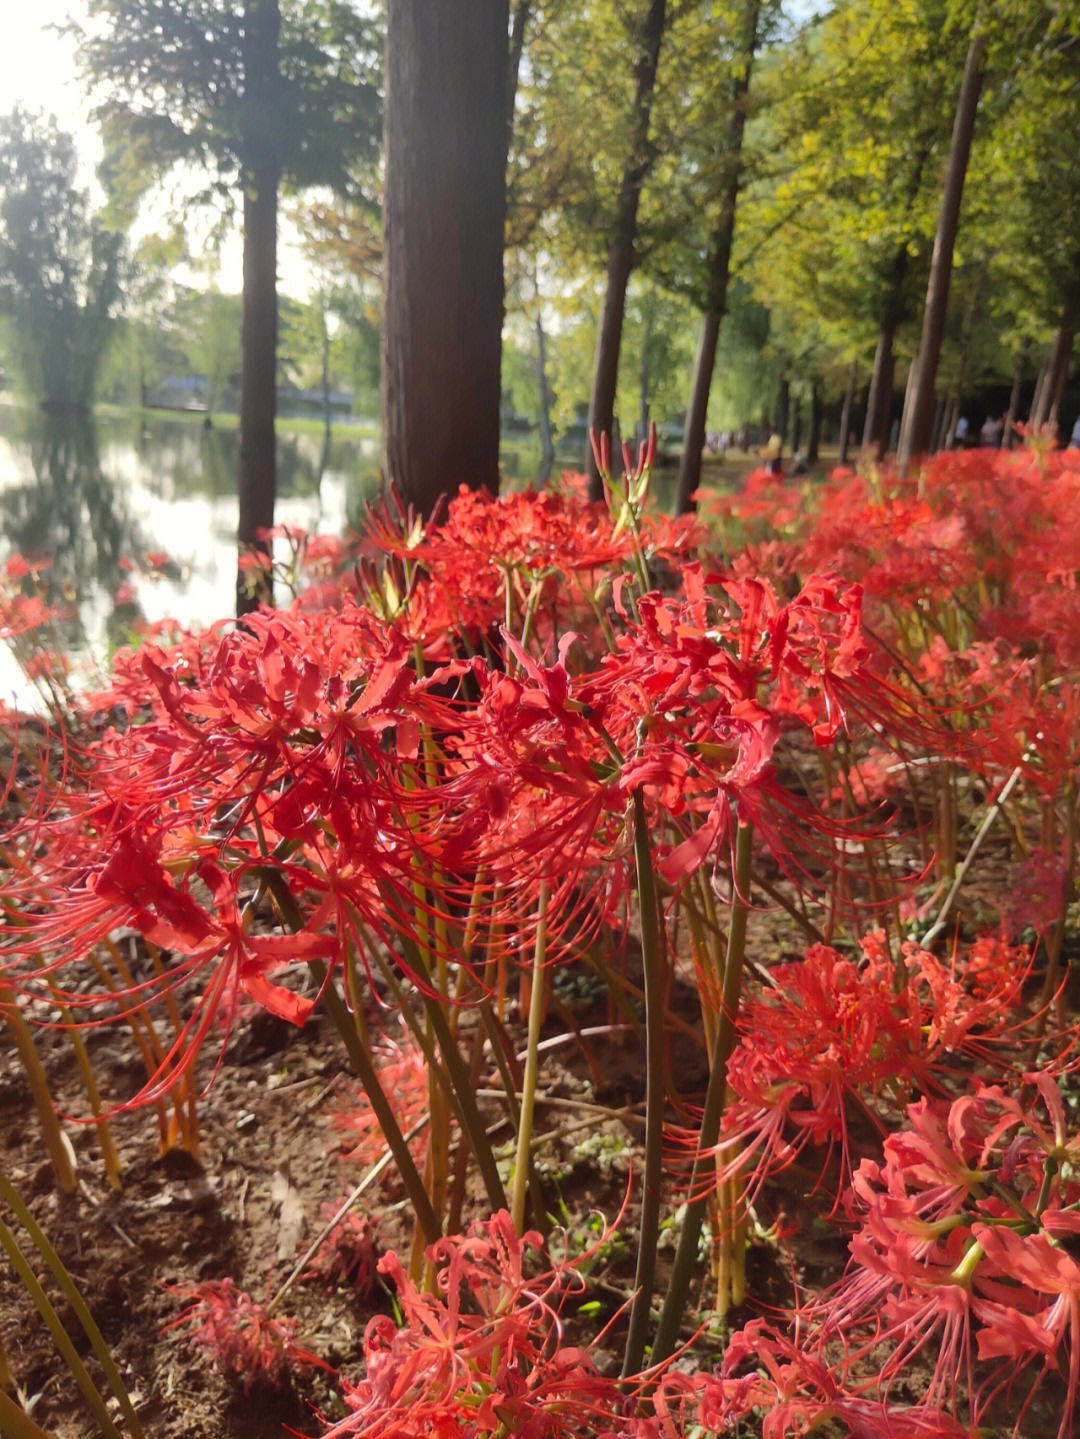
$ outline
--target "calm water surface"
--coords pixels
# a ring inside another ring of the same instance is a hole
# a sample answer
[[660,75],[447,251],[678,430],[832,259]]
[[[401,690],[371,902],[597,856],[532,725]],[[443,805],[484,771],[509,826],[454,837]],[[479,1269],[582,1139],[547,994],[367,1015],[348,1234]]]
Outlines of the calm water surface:
[[[235,605],[237,431],[203,427],[200,419],[164,415],[146,420],[120,414],[78,418],[45,416],[35,409],[0,403],[0,567],[13,552],[53,561],[44,579],[50,600],[65,607],[58,641],[75,659],[84,683],[120,643],[128,643],[134,620],[155,621],[171,616],[185,625],[200,626],[232,613]],[[354,520],[376,486],[377,439],[354,428],[335,427],[327,446],[323,433],[278,433],[278,520],[337,535]],[[26,702],[26,686],[9,651],[0,644],[0,697]],[[143,562],[147,553],[164,552],[169,562],[156,573]]]

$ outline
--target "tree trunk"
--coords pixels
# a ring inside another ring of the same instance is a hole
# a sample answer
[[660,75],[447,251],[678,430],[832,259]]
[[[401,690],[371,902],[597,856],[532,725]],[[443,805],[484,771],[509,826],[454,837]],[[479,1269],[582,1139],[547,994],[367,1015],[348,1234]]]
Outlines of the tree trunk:
[[869,451],[884,452],[888,441],[892,409],[892,400],[895,372],[893,346],[896,325],[883,322],[880,328],[868,395],[867,407],[861,447]]
[[790,381],[785,377],[780,377],[772,424],[773,432],[779,435],[786,440],[790,413]]
[[696,493],[700,483],[702,453],[704,446],[707,412],[721,322],[720,312],[709,308],[702,317],[702,327],[692,375],[690,398],[684,429],[684,437],[679,469],[675,505],[675,514],[687,513],[696,508]]
[[532,0],[518,0],[513,9],[509,45],[509,72],[507,102],[507,151],[508,155],[513,136],[514,114],[526,34],[532,6]]
[[541,466],[539,478],[544,482],[549,478],[555,457],[550,412],[550,392],[547,379],[546,350],[546,337],[543,325],[542,315],[538,306],[535,325],[537,341],[537,373],[539,412],[539,422],[541,445]]
[[819,382],[815,379],[811,384],[809,427],[809,431],[806,455],[806,463],[809,468],[818,464],[822,421],[822,408]]
[[[894,351],[895,335],[905,315],[904,289],[910,265],[910,254],[906,243],[897,247],[888,273],[881,311],[879,335],[869,392],[863,435],[863,448],[871,452],[884,453],[889,447],[892,429],[893,399],[895,383],[895,362]],[[905,215],[910,216],[920,193],[922,178],[931,153],[930,145],[924,145],[916,154],[907,189]]]
[[639,416],[637,438],[642,442],[647,441],[649,435],[650,415],[650,351],[654,319],[654,302],[651,295],[647,298],[644,310],[644,319],[642,339],[641,360],[639,370]]
[[1011,449],[1014,437],[1014,427],[1018,419],[1021,393],[1028,360],[1027,340],[1022,343],[1018,356],[1000,443],[1001,448]]
[[909,265],[909,254],[905,244],[898,248],[894,257],[882,309],[878,340],[872,374],[862,442],[864,450],[884,452],[887,447],[890,433],[895,376],[894,347],[895,336],[903,311],[903,289]]
[[857,367],[856,362],[852,361],[849,368],[848,379],[841,411],[839,441],[838,464],[847,465],[852,423],[852,415],[857,375]]
[[[608,258],[604,299],[597,338],[589,410],[589,432],[611,438],[627,287],[635,260],[635,243],[640,195],[653,160],[649,144],[649,128],[658,61],[666,20],[666,0],[649,0],[641,31],[641,40],[636,65],[634,122],[616,208],[616,216]],[[603,488],[590,443],[586,448],[586,468],[589,479],[589,495],[592,500],[603,499]]]
[[976,27],[969,44],[953,128],[940,215],[931,264],[919,349],[910,373],[897,454],[898,465],[906,469],[917,456],[928,451],[933,420],[935,386],[946,321],[951,270],[965,180],[983,77],[985,41]]
[[759,31],[760,0],[746,0],[743,13],[742,62],[734,78],[722,147],[723,164],[719,210],[709,263],[708,296],[692,379],[675,500],[675,514],[687,513],[696,506],[692,497],[699,487],[709,399],[721,322],[725,313],[738,198],[742,175],[742,151],[747,111],[747,101]]
[[506,198],[507,125],[489,123],[491,115],[508,115],[508,0],[460,0],[452,6],[425,0],[389,0],[387,19],[385,129],[386,154],[382,394],[384,483],[396,485],[403,499],[426,517],[461,484],[498,491],[504,221]]
[[258,532],[273,527],[276,495],[276,454],[275,450],[277,311],[277,219],[279,170],[273,141],[278,77],[278,40],[281,20],[276,0],[248,0],[245,10],[244,65],[248,101],[244,136],[243,275],[241,335],[241,385],[239,409],[239,506],[238,545],[240,558],[257,556],[255,566],[237,570],[237,615],[243,615],[272,600],[272,547],[258,539]]
[[1030,423],[1037,428],[1050,424],[1056,429],[1058,422],[1058,412],[1068,379],[1080,309],[1080,287],[1074,281],[1066,287],[1059,320],[1045,365],[1037,396],[1033,402]]
[[791,433],[791,448],[793,455],[799,453],[801,448],[802,432],[802,423],[803,413],[801,396],[796,396],[792,408]]

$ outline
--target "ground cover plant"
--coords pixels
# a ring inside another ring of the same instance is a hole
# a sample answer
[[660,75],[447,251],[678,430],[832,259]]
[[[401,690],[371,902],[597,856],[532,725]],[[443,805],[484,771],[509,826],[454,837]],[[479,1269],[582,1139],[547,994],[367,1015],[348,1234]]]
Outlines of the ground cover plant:
[[[464,491],[426,528],[388,504],[352,545],[282,533],[295,602],[195,634],[156,634],[117,656],[108,684],[77,700],[51,678],[52,724],[7,719],[11,758],[4,795],[4,1011],[54,1140],[53,1168],[14,1217],[36,1249],[39,1211],[74,1249],[99,1166],[120,1195],[161,1163],[205,1224],[223,1207],[215,1156],[255,1122],[309,1150],[313,1231],[291,1174],[274,1169],[275,1248],[241,1286],[222,1244],[186,1275],[164,1256],[152,1276],[161,1345],[188,1345],[240,1402],[282,1386],[298,1399],[289,1423],[308,1435],[596,1436],[1073,1434],[1080,1386],[1080,1192],[1075,1001],[1069,981],[1076,872],[1080,456],[1033,441],[1014,451],[946,453],[907,477],[873,466],[795,491],[757,474],[706,523],[662,518],[647,506],[652,454],[625,455],[621,479],[599,446],[607,503],[587,503],[575,485],[499,498]],[[268,1413],[189,1431],[158,1375],[127,1366],[131,1411],[97,1400],[114,1432],[268,1433]],[[231,1078],[239,1053],[263,1043],[319,1057],[317,1095],[282,1074],[249,1099]],[[21,1336],[6,1328],[3,1395],[17,1434],[76,1432],[20,1379]],[[48,623],[31,561],[9,569],[3,621],[12,634]],[[86,1093],[52,1100],[31,1055],[81,1043]],[[321,1348],[312,1316],[343,1304],[356,1323]],[[132,1054],[120,1088],[95,1081],[109,1045]],[[87,1358],[86,1384],[101,1387],[101,1357]],[[246,1176],[230,1210],[244,1224]],[[102,1134],[100,1158],[79,1136]]]

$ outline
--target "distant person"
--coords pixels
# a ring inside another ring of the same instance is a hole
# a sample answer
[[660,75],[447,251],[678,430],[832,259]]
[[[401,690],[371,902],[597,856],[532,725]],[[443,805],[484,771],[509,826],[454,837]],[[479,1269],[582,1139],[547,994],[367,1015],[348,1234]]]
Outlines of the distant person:
[[1074,448],[1080,448],[1080,416],[1078,416],[1073,426],[1070,438],[1070,446]]
[[783,441],[779,434],[773,433],[760,452],[762,458],[765,462],[765,468],[769,474],[778,477],[783,477],[784,473],[782,461]]
[[953,443],[954,448],[966,448],[970,437],[970,425],[966,415],[961,415],[957,420],[954,432]]

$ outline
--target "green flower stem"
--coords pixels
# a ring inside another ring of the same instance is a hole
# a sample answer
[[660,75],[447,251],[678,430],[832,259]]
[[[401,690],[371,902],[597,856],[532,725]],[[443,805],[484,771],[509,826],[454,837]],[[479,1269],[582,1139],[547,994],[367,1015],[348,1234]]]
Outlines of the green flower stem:
[[718,1137],[727,1091],[727,1066],[736,1041],[736,1024],[742,982],[752,850],[752,825],[739,823],[735,851],[735,886],[728,935],[721,1006],[697,1149],[690,1182],[690,1197],[686,1206],[667,1294],[662,1307],[652,1351],[652,1364],[662,1363],[674,1351],[686,1308],[692,1271],[697,1255],[699,1236],[707,1202],[706,1171],[714,1162],[713,1153]]
[[41,1123],[47,1150],[58,1184],[63,1191],[73,1194],[77,1183],[77,1169],[73,1150],[57,1116],[48,1081],[29,1029],[18,1007],[14,991],[8,985],[0,985],[0,1008],[7,1023],[26,1076]]
[[[122,1379],[105,1342],[75,1284],[44,1232],[5,1175],[0,1171],[0,1198],[9,1206],[49,1269],[76,1316],[93,1349],[122,1412],[132,1439],[144,1439],[144,1433]],[[94,1412],[100,1426],[109,1439],[119,1439],[119,1433],[61,1321],[7,1225],[0,1219],[0,1246],[5,1250],[23,1285],[49,1330],[69,1369]]]
[[409,965],[419,982],[417,987],[437,1040],[451,1081],[465,1130],[476,1158],[492,1210],[496,1211],[507,1208],[507,1200],[491,1145],[477,1105],[467,1066],[455,1041],[442,1003],[434,997],[431,975],[420,949],[411,938],[399,932],[397,937]]
[[664,1071],[664,1006],[660,920],[658,902],[643,795],[640,789],[634,792],[634,839],[644,978],[646,1045],[646,1124],[642,1206],[633,1304],[631,1308],[622,1372],[624,1378],[639,1372],[644,1354],[654,1285],[662,1192],[663,1124],[665,1094]]
[[53,1435],[36,1424],[34,1420],[12,1399],[0,1388],[0,1432],[9,1439],[56,1439]]
[[548,885],[546,880],[540,884],[532,974],[532,988],[529,1011],[527,1048],[520,1109],[511,1209],[511,1215],[517,1232],[523,1232],[526,1200],[530,1170],[530,1154],[539,1066],[538,1048],[544,1007],[544,973],[546,954]]
[[338,989],[328,979],[325,967],[320,960],[309,961],[309,968],[323,993],[328,1012],[344,1043],[354,1069],[361,1083],[397,1166],[415,1214],[428,1244],[435,1243],[441,1236],[441,1227],[432,1207],[428,1194],[388,1098],[382,1086],[366,1045]]

